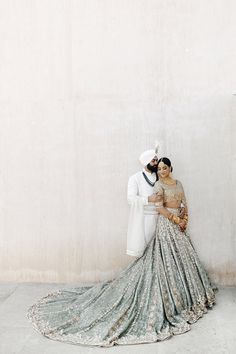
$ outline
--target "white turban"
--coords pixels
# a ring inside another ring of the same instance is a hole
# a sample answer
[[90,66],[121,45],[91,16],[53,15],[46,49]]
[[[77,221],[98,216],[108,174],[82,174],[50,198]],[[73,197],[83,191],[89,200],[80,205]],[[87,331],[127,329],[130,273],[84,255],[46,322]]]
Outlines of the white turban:
[[140,155],[139,160],[143,166],[147,166],[148,164],[149,163],[150,163],[153,158],[157,158],[157,154],[155,150],[153,149],[145,151]]

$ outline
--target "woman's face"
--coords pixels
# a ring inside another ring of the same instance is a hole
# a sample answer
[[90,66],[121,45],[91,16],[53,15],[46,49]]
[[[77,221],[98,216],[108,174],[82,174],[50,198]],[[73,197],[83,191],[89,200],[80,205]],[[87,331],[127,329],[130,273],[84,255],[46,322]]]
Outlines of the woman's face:
[[171,171],[170,167],[169,166],[165,164],[161,161],[158,166],[158,173],[159,177],[164,178],[168,177]]

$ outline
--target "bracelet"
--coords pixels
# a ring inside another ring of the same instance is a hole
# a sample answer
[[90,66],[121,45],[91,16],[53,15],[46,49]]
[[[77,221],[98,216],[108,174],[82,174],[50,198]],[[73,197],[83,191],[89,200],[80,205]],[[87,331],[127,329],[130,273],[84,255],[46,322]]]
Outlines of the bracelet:
[[185,215],[183,218],[184,222],[185,220],[186,226],[188,222],[188,215]]
[[173,222],[177,224],[179,224],[181,220],[178,216],[174,215],[172,218]]
[[183,230],[186,230],[188,224],[187,220],[183,219],[182,218],[180,223],[183,222],[185,223],[181,226],[185,229]]
[[179,224],[181,220],[179,217],[171,213],[168,217],[168,219],[176,224]]

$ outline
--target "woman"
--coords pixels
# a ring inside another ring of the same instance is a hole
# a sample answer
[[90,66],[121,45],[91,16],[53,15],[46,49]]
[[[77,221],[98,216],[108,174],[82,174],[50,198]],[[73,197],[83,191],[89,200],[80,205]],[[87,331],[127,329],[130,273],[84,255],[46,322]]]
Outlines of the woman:
[[30,307],[27,316],[37,330],[50,339],[76,344],[108,347],[117,344],[129,344],[148,343],[166,339],[175,334],[180,334],[190,330],[190,324],[196,322],[215,302],[215,294],[216,288],[211,284],[186,231],[188,216],[186,200],[181,182],[171,177],[172,166],[169,158],[161,158],[158,162],[158,171],[159,179],[154,186],[158,201],[156,205],[160,215],[157,224],[156,233],[149,243],[142,256],[136,259],[113,280],[91,286],[70,288],[60,290],[49,294]]

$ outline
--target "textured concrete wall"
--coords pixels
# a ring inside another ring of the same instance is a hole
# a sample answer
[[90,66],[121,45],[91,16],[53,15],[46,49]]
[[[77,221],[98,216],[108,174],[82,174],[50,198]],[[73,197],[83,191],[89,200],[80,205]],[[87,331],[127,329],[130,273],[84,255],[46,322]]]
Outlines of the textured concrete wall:
[[236,284],[235,234],[236,166],[235,152],[236,78],[235,72],[236,52],[236,4],[234,0],[197,0],[53,0],[40,0],[5,1],[0,0],[0,35],[1,43],[0,66],[0,242],[0,281],[56,281],[69,282],[106,280],[119,273],[132,259],[125,254],[128,211],[126,200],[126,188],[128,176],[140,169],[137,158],[144,149],[151,148],[156,138],[162,141],[162,153],[173,160],[174,176],[183,182],[190,207],[190,231],[197,251],[214,280],[222,284]]

